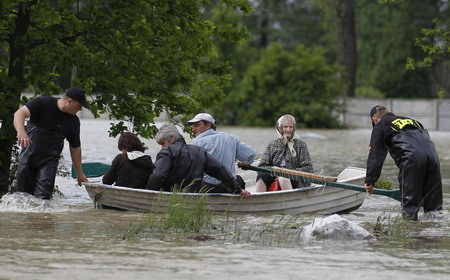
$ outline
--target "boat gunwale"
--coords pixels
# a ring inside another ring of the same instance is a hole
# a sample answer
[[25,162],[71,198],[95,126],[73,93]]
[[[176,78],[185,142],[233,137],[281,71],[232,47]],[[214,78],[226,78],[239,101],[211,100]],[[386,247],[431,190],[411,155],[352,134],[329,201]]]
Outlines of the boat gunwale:
[[[100,187],[114,189],[132,191],[136,192],[149,193],[159,194],[170,195],[175,193],[180,195],[195,196],[215,196],[236,197],[240,197],[240,194],[222,193],[200,193],[178,192],[173,192],[144,189],[133,188],[121,186],[110,185],[97,182],[83,182],[82,185],[92,187]],[[307,192],[311,190],[317,190],[321,188],[333,188],[338,189],[338,188],[324,184],[315,184],[308,187],[287,190],[283,190],[270,192],[258,192],[252,193],[252,196],[266,196],[268,195],[273,196],[280,195],[288,193]],[[359,176],[353,177],[337,181],[340,183],[345,183],[351,181],[359,180],[365,178],[365,174]],[[362,168],[349,166],[348,168],[361,170],[365,170]],[[357,190],[353,192],[358,192]]]

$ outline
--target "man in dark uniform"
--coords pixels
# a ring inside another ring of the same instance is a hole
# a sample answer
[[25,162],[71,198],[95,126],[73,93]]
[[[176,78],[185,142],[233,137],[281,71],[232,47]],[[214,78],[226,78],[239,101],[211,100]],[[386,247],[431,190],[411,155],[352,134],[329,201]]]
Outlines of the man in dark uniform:
[[402,199],[402,214],[405,219],[418,220],[418,214],[421,204],[424,208],[424,212],[442,210],[443,201],[442,190],[442,185],[439,160],[433,143],[430,138],[427,130],[423,128],[422,124],[415,120],[405,117],[397,116],[390,112],[383,106],[378,105],[371,109],[370,113],[373,129],[370,142],[365,185],[367,192],[372,193],[374,183],[379,179],[384,161],[388,151],[394,160],[399,169],[398,179],[400,187]]
[[[64,98],[57,98],[49,96],[40,96],[29,101],[14,113],[14,125],[17,132],[18,143],[22,148],[17,173],[17,190],[21,192],[26,192],[42,199],[50,199],[52,196],[60,155],[64,146],[64,139],[67,139],[70,145],[70,151],[73,164],[78,176],[77,177],[79,183],[88,181],[82,170],[81,160],[82,156],[80,137],[80,122],[76,114],[82,107],[89,108],[86,99],[84,90],[79,87],[71,87],[65,93]],[[24,123],[26,118],[30,118],[25,129]]]

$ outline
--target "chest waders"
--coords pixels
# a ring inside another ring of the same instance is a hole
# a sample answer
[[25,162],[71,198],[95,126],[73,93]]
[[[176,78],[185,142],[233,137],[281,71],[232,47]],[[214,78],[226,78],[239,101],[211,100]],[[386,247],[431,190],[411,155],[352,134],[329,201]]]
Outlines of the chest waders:
[[20,158],[17,173],[17,190],[21,192],[26,192],[42,199],[50,199],[52,196],[60,155],[63,149],[64,143],[64,137],[54,132],[43,129],[36,126],[29,122],[27,126],[27,132],[32,142],[30,146],[23,148],[20,154]]
[[404,217],[417,221],[419,211],[421,204],[424,208],[424,212],[442,210],[443,197],[442,196],[442,187],[440,171],[440,163],[433,143],[430,139],[426,130],[418,129],[407,130],[401,131],[392,138],[393,150],[391,154],[393,158],[400,170],[398,178],[402,195],[402,213]]

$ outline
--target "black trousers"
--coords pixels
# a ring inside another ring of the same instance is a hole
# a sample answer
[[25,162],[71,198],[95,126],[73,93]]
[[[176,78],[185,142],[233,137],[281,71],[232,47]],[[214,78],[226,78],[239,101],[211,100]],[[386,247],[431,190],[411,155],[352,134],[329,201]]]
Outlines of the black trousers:
[[425,212],[442,210],[443,199],[442,190],[442,185],[439,160],[435,148],[434,144],[430,139],[427,130],[412,129],[399,132],[393,137],[392,142],[395,147],[393,157],[399,169],[398,179],[402,196],[402,210],[404,217],[416,220],[421,206],[423,206]]
[[[202,183],[202,190],[204,190],[209,193],[230,193],[230,191],[225,187],[223,183],[219,184],[211,184],[204,181]],[[241,189],[245,189],[246,182],[245,184],[245,182],[240,175],[238,175],[236,176],[236,180],[241,188]]]
[[64,138],[55,133],[39,128],[31,123],[28,123],[27,128],[27,132],[32,142],[30,146],[22,149],[20,156],[19,163],[16,175],[17,181],[17,191],[24,192],[34,195],[36,197],[44,199],[50,199],[52,196],[60,155],[62,151],[64,143]]

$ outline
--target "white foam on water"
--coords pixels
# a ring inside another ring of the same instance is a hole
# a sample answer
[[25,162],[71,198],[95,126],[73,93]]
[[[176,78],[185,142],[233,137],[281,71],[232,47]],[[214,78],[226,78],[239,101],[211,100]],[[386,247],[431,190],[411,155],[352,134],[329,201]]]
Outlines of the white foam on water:
[[439,210],[437,211],[432,211],[424,213],[423,214],[421,218],[418,220],[425,222],[440,222],[446,219],[446,217],[448,217],[449,212],[445,210]]
[[304,227],[302,233],[302,238],[307,239],[329,239],[352,240],[357,240],[370,239],[374,237],[370,232],[360,226],[356,223],[343,218],[339,215],[335,214],[334,215],[328,216],[324,218],[317,218],[309,225]]
[[69,211],[69,207],[62,202],[60,197],[56,193],[51,200],[46,200],[37,198],[30,194],[22,192],[16,192],[5,194],[1,199],[0,208],[0,212],[20,212],[43,213],[48,213],[65,212]]

